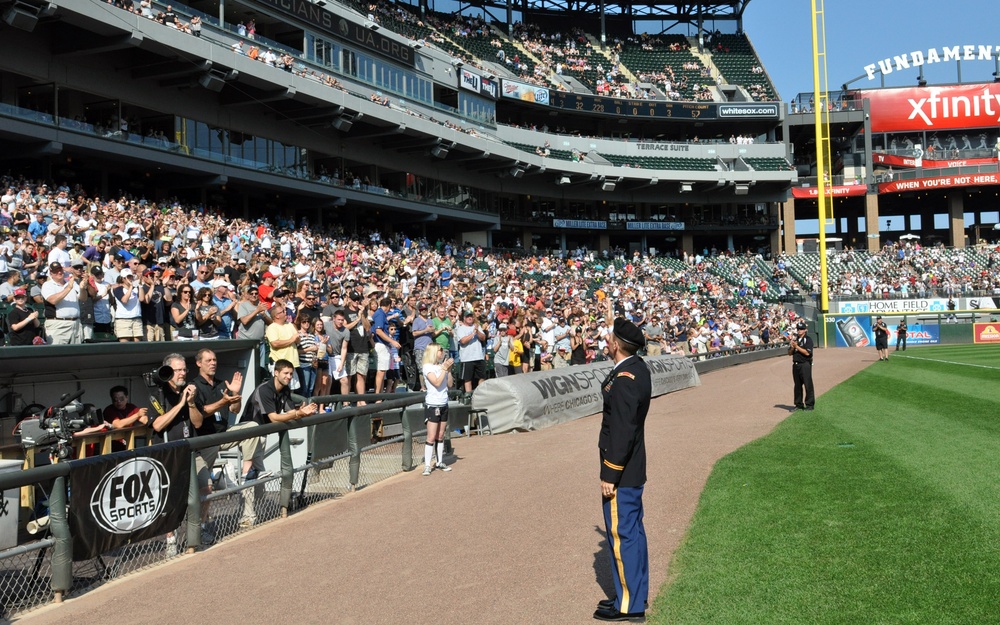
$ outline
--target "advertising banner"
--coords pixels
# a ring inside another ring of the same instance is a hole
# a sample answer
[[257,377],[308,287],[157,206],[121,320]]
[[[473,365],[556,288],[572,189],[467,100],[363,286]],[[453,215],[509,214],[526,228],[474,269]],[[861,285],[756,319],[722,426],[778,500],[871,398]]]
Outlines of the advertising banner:
[[553,219],[553,227],[558,228],[573,228],[597,230],[606,230],[608,225],[607,221],[597,220],[585,220],[563,219]]
[[[864,196],[867,192],[867,185],[850,185],[828,186],[825,189],[825,196],[831,197]],[[819,195],[819,188],[810,186],[812,187],[794,187],[791,189],[793,197],[797,199],[802,199],[817,198]]]
[[901,180],[878,184],[879,193],[894,193],[898,192],[960,187],[988,185],[1000,185],[1000,172],[934,177],[911,180]]
[[626,224],[626,230],[658,230],[681,231],[685,229],[685,222],[647,221],[628,221]]
[[73,462],[70,478],[72,483],[69,520],[75,561],[89,559],[124,544],[157,536],[177,529],[186,513],[190,471],[188,446],[184,440],[173,443],[105,456],[98,456]]
[[937,298],[917,299],[865,300],[831,302],[831,311],[843,315],[858,313],[905,314],[910,314],[947,311],[947,299]]
[[973,323],[974,339],[974,343],[979,344],[1000,344],[1000,324],[996,323]]
[[462,69],[460,73],[460,86],[463,88],[478,94],[481,88],[481,76],[466,69]]
[[[875,339],[871,324],[873,320],[869,317],[861,317],[849,316],[847,317],[836,317],[834,320],[837,331],[833,343],[838,347],[863,347],[874,346]],[[907,325],[907,345],[935,345],[940,343],[940,327],[936,325],[926,325],[917,323]],[[894,344],[897,338],[896,327],[903,317],[883,317],[889,329],[889,342],[890,346]]]
[[988,127],[996,127],[1000,119],[1000,83],[976,84],[926,87],[913,87],[859,91],[860,96],[870,101],[871,131],[875,133],[890,132],[953,130]]
[[542,87],[503,79],[502,84],[502,93],[503,97],[508,98],[545,105],[549,105],[549,89]]
[[[613,362],[601,362],[487,380],[475,390],[472,401],[473,409],[488,409],[489,422],[494,433],[516,430],[535,430],[601,412],[603,405],[601,386],[613,367]],[[653,397],[701,384],[693,362],[681,356],[644,357],[651,374]]]
[[[922,160],[922,166],[927,169],[974,166],[994,165],[998,163],[996,158],[941,159],[924,158]],[[879,153],[873,153],[872,157],[875,164],[882,164],[897,167],[909,168],[921,166],[916,158],[903,156]]]

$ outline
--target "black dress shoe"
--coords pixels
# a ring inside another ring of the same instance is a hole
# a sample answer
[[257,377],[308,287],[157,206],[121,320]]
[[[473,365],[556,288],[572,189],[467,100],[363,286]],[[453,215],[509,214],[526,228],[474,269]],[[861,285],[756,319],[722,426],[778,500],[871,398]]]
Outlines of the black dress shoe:
[[593,615],[594,619],[605,621],[630,622],[638,623],[645,622],[645,612],[623,613],[615,609],[613,605],[609,607],[602,606],[597,609]]

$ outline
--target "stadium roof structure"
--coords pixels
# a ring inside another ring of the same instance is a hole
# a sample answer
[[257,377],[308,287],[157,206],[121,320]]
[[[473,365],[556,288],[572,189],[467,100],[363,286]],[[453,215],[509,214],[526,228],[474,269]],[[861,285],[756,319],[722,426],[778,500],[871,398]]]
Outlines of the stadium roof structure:
[[700,21],[725,20],[740,21],[751,0],[735,0],[704,2],[681,0],[610,0],[606,2],[601,0],[467,0],[460,3],[460,13],[471,7],[479,8],[492,15],[492,9],[510,10],[529,15],[568,13],[592,16],[599,15],[602,10],[607,16],[621,16],[639,20],[656,20],[696,24]]

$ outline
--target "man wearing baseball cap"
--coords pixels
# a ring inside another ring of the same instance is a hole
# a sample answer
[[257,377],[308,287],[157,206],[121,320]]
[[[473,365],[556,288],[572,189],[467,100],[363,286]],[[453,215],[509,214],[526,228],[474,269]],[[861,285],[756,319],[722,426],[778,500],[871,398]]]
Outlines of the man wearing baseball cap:
[[[602,384],[603,412],[599,441],[600,464],[600,485],[608,545],[616,594],[614,598],[600,601],[593,617],[598,620],[616,621],[644,618],[648,594],[649,576],[648,550],[643,522],[642,496],[646,477],[646,455],[644,441],[644,426],[651,398],[651,377],[648,367],[636,354],[645,344],[644,336],[634,323],[620,317],[614,319],[613,331],[608,340],[609,353],[615,364]],[[607,297],[607,317],[614,317],[611,301]]]
[[35,338],[39,336],[40,331],[39,313],[27,307],[27,293],[24,288],[18,287],[13,292],[14,305],[7,314],[8,325],[10,329],[9,336],[9,342],[10,346],[32,345]]
[[872,327],[875,339],[875,346],[879,356],[879,361],[888,361],[889,357],[888,344],[889,330],[881,315],[878,315]]
[[811,370],[813,357],[814,345],[812,338],[807,333],[808,327],[806,321],[801,319],[796,324],[796,335],[791,340],[788,352],[793,358],[793,382],[794,386],[793,399],[796,410],[813,410],[815,399]]

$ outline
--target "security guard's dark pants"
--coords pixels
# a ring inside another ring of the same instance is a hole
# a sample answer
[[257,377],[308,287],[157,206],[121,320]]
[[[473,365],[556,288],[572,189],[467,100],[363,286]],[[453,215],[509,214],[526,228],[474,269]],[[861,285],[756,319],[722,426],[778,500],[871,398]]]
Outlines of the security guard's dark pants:
[[[794,403],[797,408],[813,408],[815,400],[811,369],[813,364],[806,362],[803,363],[793,363],[793,377],[794,389],[793,393]],[[803,402],[803,389],[805,396]]]
[[900,351],[900,345],[902,345],[902,350],[905,351],[906,347],[907,335],[903,334],[904,335],[897,335],[896,351]]

